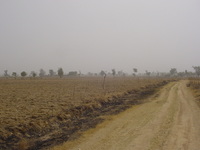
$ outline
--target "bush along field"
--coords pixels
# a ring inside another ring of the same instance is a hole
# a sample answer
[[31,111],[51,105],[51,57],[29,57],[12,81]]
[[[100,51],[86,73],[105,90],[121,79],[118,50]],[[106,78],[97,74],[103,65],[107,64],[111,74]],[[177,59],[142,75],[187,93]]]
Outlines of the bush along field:
[[147,78],[125,77],[108,77],[105,82],[101,77],[78,77],[76,78],[70,78],[56,79],[52,78],[34,79],[0,79],[0,103],[1,101],[0,110],[0,149],[18,149],[22,150],[27,149],[41,149],[61,143],[68,140],[72,140],[77,137],[83,131],[96,126],[96,125],[104,120],[102,116],[116,114],[134,105],[142,103],[144,98],[155,93],[161,87],[173,80],[158,78]]

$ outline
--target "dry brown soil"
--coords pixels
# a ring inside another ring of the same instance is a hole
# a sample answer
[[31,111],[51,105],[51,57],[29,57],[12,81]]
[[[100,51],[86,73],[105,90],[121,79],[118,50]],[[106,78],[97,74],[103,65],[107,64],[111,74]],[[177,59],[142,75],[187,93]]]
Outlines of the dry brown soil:
[[96,128],[87,131],[78,139],[64,143],[63,145],[53,148],[53,150],[122,150],[200,150],[200,110],[196,103],[194,98],[189,88],[186,87],[186,81],[180,81],[178,82],[174,82],[169,84],[162,89],[157,96],[153,96],[148,99],[148,102],[143,104],[134,106],[119,114],[114,116],[107,117],[106,121],[96,126]]
[[137,78],[129,77],[123,78],[119,77],[106,79],[105,89],[102,88],[102,78],[94,77],[89,78],[87,77],[78,77],[76,78],[66,78],[62,79],[50,78],[38,78],[14,79],[10,78],[8,79],[0,78],[0,150],[11,150],[9,149],[23,150],[28,149],[33,150],[46,149],[55,145],[78,138],[80,134],[90,128],[94,128],[98,123],[103,122],[106,115],[117,114],[134,105],[137,105],[143,103],[143,99],[154,93],[159,89],[165,85],[171,80],[159,78]]

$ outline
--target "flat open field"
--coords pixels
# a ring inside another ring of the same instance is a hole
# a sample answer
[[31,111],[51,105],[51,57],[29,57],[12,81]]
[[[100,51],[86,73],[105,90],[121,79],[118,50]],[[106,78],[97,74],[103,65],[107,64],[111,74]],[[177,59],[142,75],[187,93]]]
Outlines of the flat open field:
[[156,93],[157,97],[153,96],[149,97],[147,102],[140,105],[136,105],[117,115],[113,116],[109,116],[107,120],[93,128],[85,132],[80,138],[73,141],[69,141],[59,146],[53,148],[52,150],[121,150],[200,150],[200,109],[197,104],[195,98],[192,93],[190,88],[186,86],[188,82],[183,80],[181,81],[169,83]]
[[[106,78],[105,85],[105,89],[103,89],[103,78],[99,77],[80,77],[78,78],[69,78],[57,79],[53,78],[33,79],[0,79],[0,133],[0,149],[10,149],[11,147],[17,149],[29,149],[45,147],[45,141],[49,141],[50,144],[54,139],[51,137],[57,137],[54,135],[60,135],[61,141],[68,139],[70,135],[79,129],[79,123],[83,124],[88,121],[85,116],[91,115],[90,118],[92,117],[91,112],[93,113],[95,108],[100,111],[104,104],[106,107],[108,103],[114,106],[119,104],[116,103],[122,103],[122,99],[118,99],[128,94],[135,94],[136,98],[139,95],[145,95],[138,91],[156,88],[159,83],[164,83],[159,86],[165,84],[162,79],[158,79],[150,78],[152,79],[142,78],[124,77]],[[97,123],[101,120],[92,120]],[[115,103],[111,102],[114,98]],[[148,94],[152,94],[150,90]]]

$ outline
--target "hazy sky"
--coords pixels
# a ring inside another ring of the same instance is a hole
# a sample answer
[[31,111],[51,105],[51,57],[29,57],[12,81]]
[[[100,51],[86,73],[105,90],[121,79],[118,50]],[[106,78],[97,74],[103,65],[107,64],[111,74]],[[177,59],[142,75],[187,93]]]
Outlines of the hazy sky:
[[90,72],[99,72],[103,70],[109,71],[113,68],[131,73],[133,68],[137,67],[140,73],[146,70],[153,71],[168,71],[175,66],[179,71],[192,70],[193,65],[200,65],[200,0],[0,0],[0,75],[6,69],[11,73],[15,71],[19,73],[24,70],[28,72],[33,70],[38,72],[40,68],[45,69],[47,73],[50,68],[56,70],[61,66],[65,72],[76,70],[80,70],[84,73]]

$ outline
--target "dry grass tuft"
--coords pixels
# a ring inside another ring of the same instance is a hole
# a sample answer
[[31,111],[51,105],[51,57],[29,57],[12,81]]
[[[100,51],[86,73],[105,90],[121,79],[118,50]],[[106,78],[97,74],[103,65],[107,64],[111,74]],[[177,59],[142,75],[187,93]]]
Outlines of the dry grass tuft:
[[28,150],[28,149],[30,145],[30,143],[25,139],[24,139],[20,140],[20,142],[18,144],[17,149],[20,150]]

